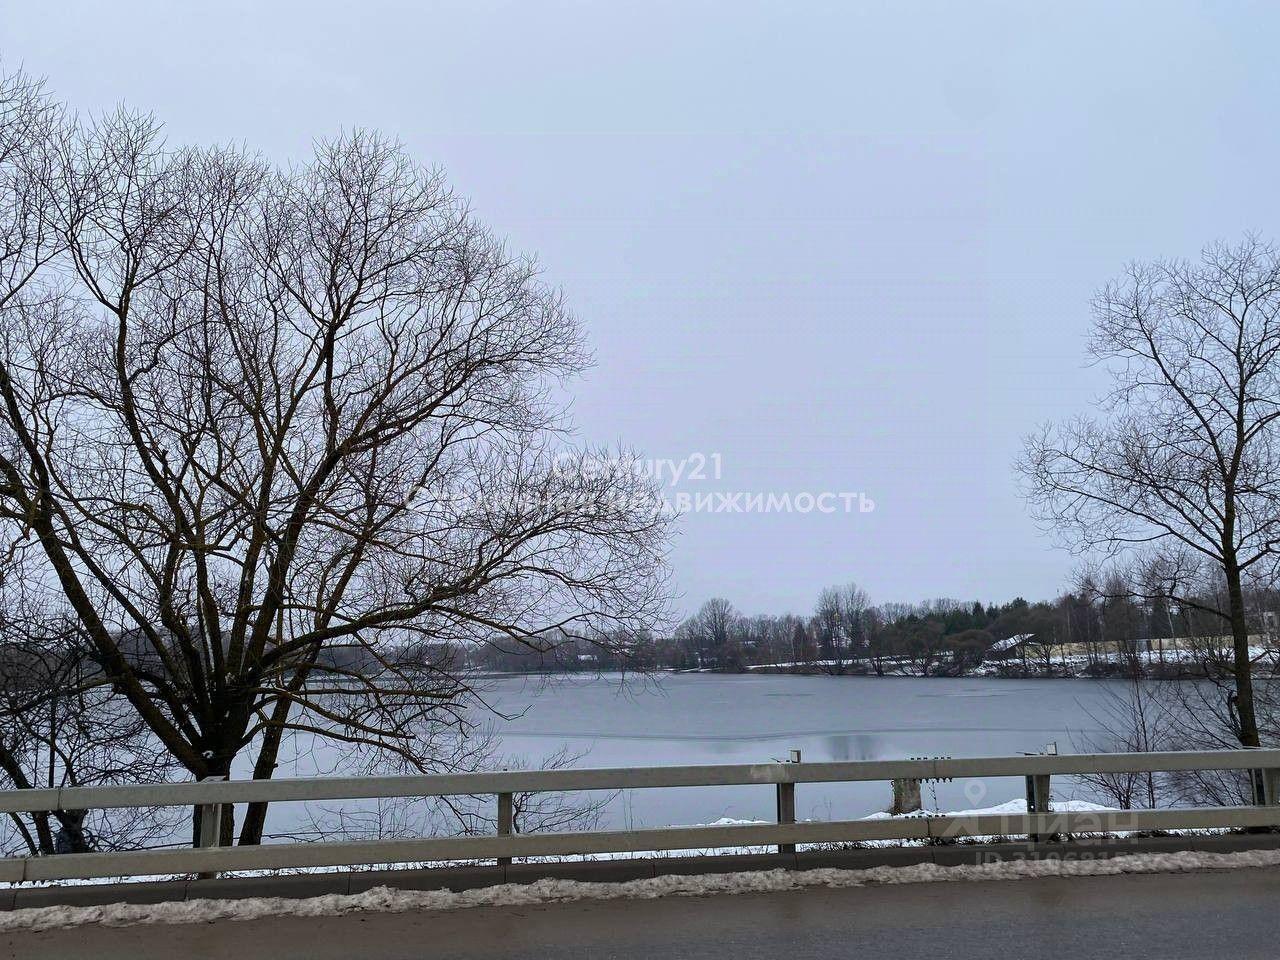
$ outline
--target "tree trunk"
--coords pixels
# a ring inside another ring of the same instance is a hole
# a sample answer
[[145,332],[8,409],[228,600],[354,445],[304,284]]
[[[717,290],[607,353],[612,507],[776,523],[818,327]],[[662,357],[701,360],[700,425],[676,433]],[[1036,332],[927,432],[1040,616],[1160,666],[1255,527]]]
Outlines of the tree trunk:
[[[253,779],[270,779],[274,774],[277,764],[277,758],[283,735],[283,728],[279,726],[269,726],[263,734],[263,742],[254,766]],[[240,834],[239,845],[256,845],[261,843],[269,804],[264,801],[248,803]]]
[[[263,801],[248,803],[239,838],[239,846],[256,845],[261,843],[269,803]],[[255,779],[259,779],[255,774]]]
[[46,812],[42,812],[32,815],[35,823],[40,855],[50,855],[54,853],[54,844],[53,835],[50,825],[50,814]]
[[1248,747],[1259,747],[1260,741],[1256,718],[1252,680],[1252,667],[1249,652],[1249,636],[1239,569],[1233,559],[1223,566],[1227,582],[1229,610],[1233,642],[1233,668],[1235,688],[1238,737],[1242,745]]

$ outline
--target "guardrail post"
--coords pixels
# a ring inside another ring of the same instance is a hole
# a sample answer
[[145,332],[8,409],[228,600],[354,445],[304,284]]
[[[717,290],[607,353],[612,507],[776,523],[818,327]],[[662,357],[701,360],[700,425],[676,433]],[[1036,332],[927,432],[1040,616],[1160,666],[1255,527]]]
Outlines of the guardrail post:
[[[221,831],[223,815],[223,803],[199,804],[199,830],[197,840],[197,848],[214,848],[221,846]],[[199,879],[216,879],[219,874],[215,871],[198,873]],[[201,782],[221,782],[227,780],[227,776],[214,776],[201,779]]]
[[[792,781],[776,784],[776,800],[777,820],[778,824],[795,823],[795,785]],[[796,844],[778,844],[778,854],[794,854],[796,850]],[[801,750],[791,750],[789,763],[801,763]]]
[[[1050,786],[1051,776],[1047,775],[1029,775],[1025,778],[1026,784],[1027,809],[1029,814],[1044,813],[1050,812]],[[1049,839],[1048,835],[1033,833],[1028,836],[1031,842],[1036,843]]]
[[[499,836],[509,836],[513,834],[514,813],[513,808],[513,793],[497,793],[498,809],[497,831]],[[511,865],[512,857],[500,857],[497,861],[499,865]]]

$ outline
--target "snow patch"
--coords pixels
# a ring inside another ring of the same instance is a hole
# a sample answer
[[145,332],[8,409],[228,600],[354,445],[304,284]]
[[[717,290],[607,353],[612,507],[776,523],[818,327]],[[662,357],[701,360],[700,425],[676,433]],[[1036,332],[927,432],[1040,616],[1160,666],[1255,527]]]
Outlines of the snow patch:
[[1280,866],[1280,850],[1271,849],[1222,854],[1188,851],[1160,854],[1140,854],[1096,860],[1027,860],[945,867],[930,863],[901,867],[878,867],[860,870],[820,869],[801,871],[779,870],[694,876],[667,876],[615,883],[546,879],[527,884],[508,884],[463,892],[400,890],[382,886],[357,895],[329,895],[303,899],[270,898],[206,899],[143,905],[120,904],[88,907],[60,906],[17,910],[0,914],[0,934],[97,924],[116,927],[140,924],[174,924],[283,917],[332,917],[358,912],[394,913],[490,906],[514,906],[585,900],[648,899],[671,896],[781,892],[815,887],[838,888],[941,881],[980,881],[1181,872]]
[[[975,809],[942,812],[923,809],[907,814],[895,815],[885,812],[874,813],[860,819],[868,820],[920,818],[925,817],[970,817],[994,815],[1020,815],[1029,813],[1026,798],[1016,798],[997,805]],[[1056,812],[1114,812],[1117,808],[1077,799],[1054,799],[1051,803],[1051,811]]]

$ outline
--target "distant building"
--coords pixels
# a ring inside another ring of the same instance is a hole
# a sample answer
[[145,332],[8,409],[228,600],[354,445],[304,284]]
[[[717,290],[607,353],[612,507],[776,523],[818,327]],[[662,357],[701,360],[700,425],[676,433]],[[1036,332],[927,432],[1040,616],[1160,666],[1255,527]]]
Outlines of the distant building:
[[1014,635],[1004,639],[998,640],[989,647],[985,655],[987,659],[1002,660],[1020,656],[1025,645],[1034,641],[1036,636],[1033,632]]

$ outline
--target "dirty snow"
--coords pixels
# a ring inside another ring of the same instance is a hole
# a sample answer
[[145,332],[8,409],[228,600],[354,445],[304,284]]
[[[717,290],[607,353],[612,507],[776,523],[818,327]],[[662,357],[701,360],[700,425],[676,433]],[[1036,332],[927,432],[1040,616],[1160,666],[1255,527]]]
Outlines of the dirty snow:
[[513,906],[584,900],[649,899],[670,896],[779,892],[817,887],[836,888],[942,881],[978,881],[1179,872],[1280,866],[1280,850],[1260,850],[1225,854],[1186,852],[1124,856],[1101,860],[1067,860],[1011,861],[974,866],[945,867],[930,863],[901,867],[881,867],[859,870],[821,869],[802,871],[781,870],[696,876],[668,876],[616,883],[546,879],[527,884],[510,884],[469,891],[411,891],[380,887],[355,895],[329,895],[305,899],[255,898],[236,900],[208,899],[145,905],[120,904],[89,907],[52,907],[17,910],[0,916],[0,934],[87,925],[175,924],[284,917],[332,917],[358,912],[383,913],[456,909],[481,906]]

